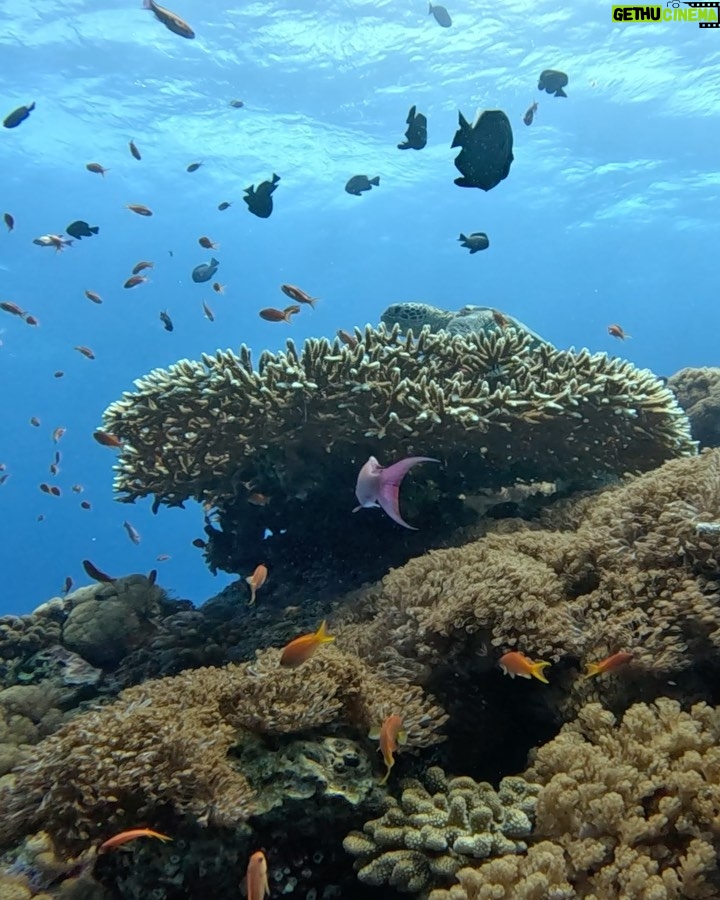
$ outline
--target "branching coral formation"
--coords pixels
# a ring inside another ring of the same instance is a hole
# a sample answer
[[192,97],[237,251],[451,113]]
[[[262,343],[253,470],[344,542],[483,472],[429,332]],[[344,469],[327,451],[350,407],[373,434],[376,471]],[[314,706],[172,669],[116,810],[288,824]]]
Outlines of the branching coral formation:
[[256,664],[190,671],[179,676],[146,683],[123,692],[118,701],[73,719],[36,748],[33,759],[15,773],[13,781],[0,790],[0,844],[36,828],[45,828],[61,848],[80,849],[101,837],[143,821],[156,821],[168,816],[187,816],[199,822],[234,827],[246,819],[254,808],[254,791],[241,769],[227,756],[231,748],[242,743],[242,734],[250,732],[277,735],[303,731],[336,721],[347,722],[364,733],[392,710],[402,710],[410,747],[424,747],[443,739],[437,731],[447,718],[419,688],[403,683],[385,683],[356,658],[331,647],[296,669],[278,668],[278,651],[260,653]]
[[538,788],[521,778],[504,778],[497,793],[488,783],[478,783],[467,777],[447,778],[442,769],[433,766],[425,772],[424,784],[414,779],[404,780],[400,800],[390,798],[388,807],[381,817],[366,823],[362,832],[352,832],[343,842],[346,850],[357,857],[355,867],[362,882],[376,886],[389,885],[405,892],[418,893],[435,885],[450,884],[458,870],[470,860],[521,852],[526,849],[525,839],[530,833]]
[[513,328],[459,335],[423,330],[419,336],[369,328],[356,332],[357,345],[353,348],[323,339],[309,339],[299,351],[290,340],[284,353],[263,352],[255,371],[248,349],[202,356],[202,362],[181,361],[166,370],[154,370],[105,411],[103,427],[123,441],[114,487],[126,502],[154,494],[155,504],[177,505],[190,498],[214,506],[260,541],[265,527],[307,535],[321,528],[316,512],[321,507],[330,531],[347,521],[350,491],[358,470],[370,454],[382,455],[382,462],[417,452],[442,459],[447,473],[434,473],[443,491],[454,498],[462,491],[513,484],[516,479],[590,481],[605,474],[647,470],[670,458],[694,453],[687,420],[671,392],[651,373],[606,355],[556,350],[549,345],[531,346],[531,337]]
[[[720,451],[706,451],[696,458],[674,461],[623,486],[567,507],[550,517],[546,528],[515,523],[508,534],[497,532],[458,548],[432,551],[387,574],[372,600],[371,608],[378,611],[371,622],[338,629],[338,639],[352,641],[362,656],[393,671],[416,672],[419,665],[435,667],[442,663],[463,671],[481,654],[490,655],[490,665],[504,650],[516,648],[536,659],[596,661],[622,648],[634,653],[631,670],[660,673],[678,672],[720,656]],[[576,680],[577,691],[589,691],[594,683]]]
[[682,369],[669,378],[667,385],[677,396],[678,401],[689,417],[693,436],[702,447],[716,447],[720,445],[720,368],[716,367],[691,368]]

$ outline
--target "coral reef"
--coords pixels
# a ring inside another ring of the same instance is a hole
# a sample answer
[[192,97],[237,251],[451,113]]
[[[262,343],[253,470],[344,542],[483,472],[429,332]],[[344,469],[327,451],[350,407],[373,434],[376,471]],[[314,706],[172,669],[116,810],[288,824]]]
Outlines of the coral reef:
[[385,682],[357,658],[330,646],[300,667],[286,670],[278,666],[279,651],[264,651],[254,664],[188,671],[179,676],[146,683],[123,692],[116,702],[77,716],[36,747],[32,758],[14,772],[9,783],[0,788],[0,845],[38,828],[46,829],[61,850],[76,851],[109,834],[145,821],[161,822],[184,817],[195,822],[235,828],[256,809],[256,791],[247,778],[241,762],[243,734],[285,735],[344,721],[363,734],[393,710],[402,710],[410,748],[426,747],[443,739],[437,731],[447,718],[419,688],[405,682]]
[[156,505],[180,505],[192,498],[216,509],[222,531],[207,521],[210,565],[238,572],[271,555],[274,562],[311,555],[322,546],[325,559],[366,558],[387,544],[387,530],[395,527],[368,514],[350,518],[352,484],[361,465],[371,454],[382,455],[381,462],[417,452],[442,459],[446,468],[416,476],[404,491],[404,502],[425,536],[398,535],[394,542],[409,554],[422,548],[437,533],[447,534],[473,513],[463,510],[458,495],[513,484],[517,479],[576,481],[593,485],[608,475],[649,469],[671,458],[695,453],[687,421],[671,392],[651,373],[605,355],[557,350],[546,344],[531,349],[531,337],[514,329],[457,335],[424,331],[417,337],[367,327],[353,348],[323,339],[307,341],[299,351],[290,340],[284,353],[263,353],[255,371],[248,349],[202,356],[202,362],[181,361],[166,370],[155,370],[106,410],[102,426],[124,442],[116,468],[115,489],[127,503],[152,494]]
[[720,445],[720,367],[704,367],[702,368],[684,368],[669,378],[666,384],[676,396],[680,405],[686,412],[690,421],[693,438],[703,447],[716,447]]
[[523,852],[526,848],[524,840],[530,835],[538,787],[520,778],[504,778],[497,792],[487,783],[478,783],[467,777],[448,778],[440,767],[432,767],[425,772],[424,783],[414,779],[404,779],[399,800],[390,797],[388,807],[381,817],[367,822],[361,832],[351,832],[344,841],[345,850],[357,857],[355,867],[362,882],[377,886],[388,885],[409,893],[423,892],[434,886],[450,884],[458,871],[470,860]]

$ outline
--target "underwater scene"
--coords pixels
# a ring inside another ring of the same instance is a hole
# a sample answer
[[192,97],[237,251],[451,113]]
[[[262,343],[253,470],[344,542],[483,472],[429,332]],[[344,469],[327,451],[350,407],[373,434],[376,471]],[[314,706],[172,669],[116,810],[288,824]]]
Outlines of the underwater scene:
[[603,0],[334,0],[166,0],[0,0],[0,563],[0,900],[720,900],[720,385],[717,245],[720,238],[720,1],[622,5]]

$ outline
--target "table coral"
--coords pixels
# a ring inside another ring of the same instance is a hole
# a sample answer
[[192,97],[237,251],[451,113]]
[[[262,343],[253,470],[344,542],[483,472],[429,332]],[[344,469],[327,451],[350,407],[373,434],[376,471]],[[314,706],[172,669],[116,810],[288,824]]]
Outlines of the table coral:
[[[284,353],[263,352],[255,370],[248,348],[205,355],[197,362],[182,360],[166,370],[153,370],[104,412],[103,428],[123,441],[116,469],[115,490],[127,502],[153,494],[156,505],[179,505],[191,498],[217,508],[223,532],[210,528],[212,565],[240,572],[249,552],[266,554],[265,529],[305,543],[306,550],[324,545],[339,553],[337,534],[347,546],[348,491],[362,463],[373,453],[385,461],[419,452],[444,460],[446,470],[418,476],[434,480],[434,519],[441,522],[443,503],[456,504],[459,493],[512,484],[518,479],[593,482],[599,475],[648,470],[667,459],[695,453],[686,418],[672,394],[654,375],[606,354],[557,350],[546,344],[532,348],[530,336],[514,329],[458,335],[424,330],[417,336],[367,327],[353,348],[323,339],[308,339],[300,349],[290,340]],[[259,506],[251,499],[260,492],[267,500]],[[448,518],[457,527],[457,513]]]
[[365,824],[362,832],[351,832],[344,841],[345,849],[357,858],[355,865],[359,879],[364,883],[377,886],[388,885],[409,893],[425,892],[432,887],[451,883],[458,871],[470,860],[523,852],[526,848],[524,840],[530,833],[538,788],[521,778],[504,778],[497,792],[488,783],[478,783],[467,777],[448,778],[440,767],[432,767],[425,772],[424,783],[414,779],[404,779],[400,799],[390,798],[388,807],[382,816]]
[[188,671],[178,676],[145,683],[122,692],[117,701],[75,717],[35,748],[32,759],[15,771],[11,781],[0,787],[0,845],[17,839],[30,830],[45,829],[62,851],[77,851],[111,834],[142,822],[158,823],[183,816],[200,823],[235,828],[254,811],[254,792],[233,749],[242,744],[243,734],[287,735],[343,720],[363,734],[391,710],[399,710],[405,718],[409,747],[426,747],[443,739],[438,732],[447,717],[419,687],[402,682],[386,682],[354,656],[329,646],[302,666],[292,670],[278,667],[279,650],[260,653],[254,664]]

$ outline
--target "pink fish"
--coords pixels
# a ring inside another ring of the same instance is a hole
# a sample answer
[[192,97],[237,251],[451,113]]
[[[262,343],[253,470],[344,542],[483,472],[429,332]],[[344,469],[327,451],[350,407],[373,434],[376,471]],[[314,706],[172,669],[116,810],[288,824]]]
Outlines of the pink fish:
[[375,457],[371,456],[360,471],[356,486],[356,496],[360,505],[352,511],[355,512],[362,508],[381,507],[388,516],[403,527],[413,530],[418,530],[403,520],[399,508],[399,488],[407,472],[418,463],[427,462],[439,462],[439,460],[426,457],[408,457],[385,468],[381,466]]

